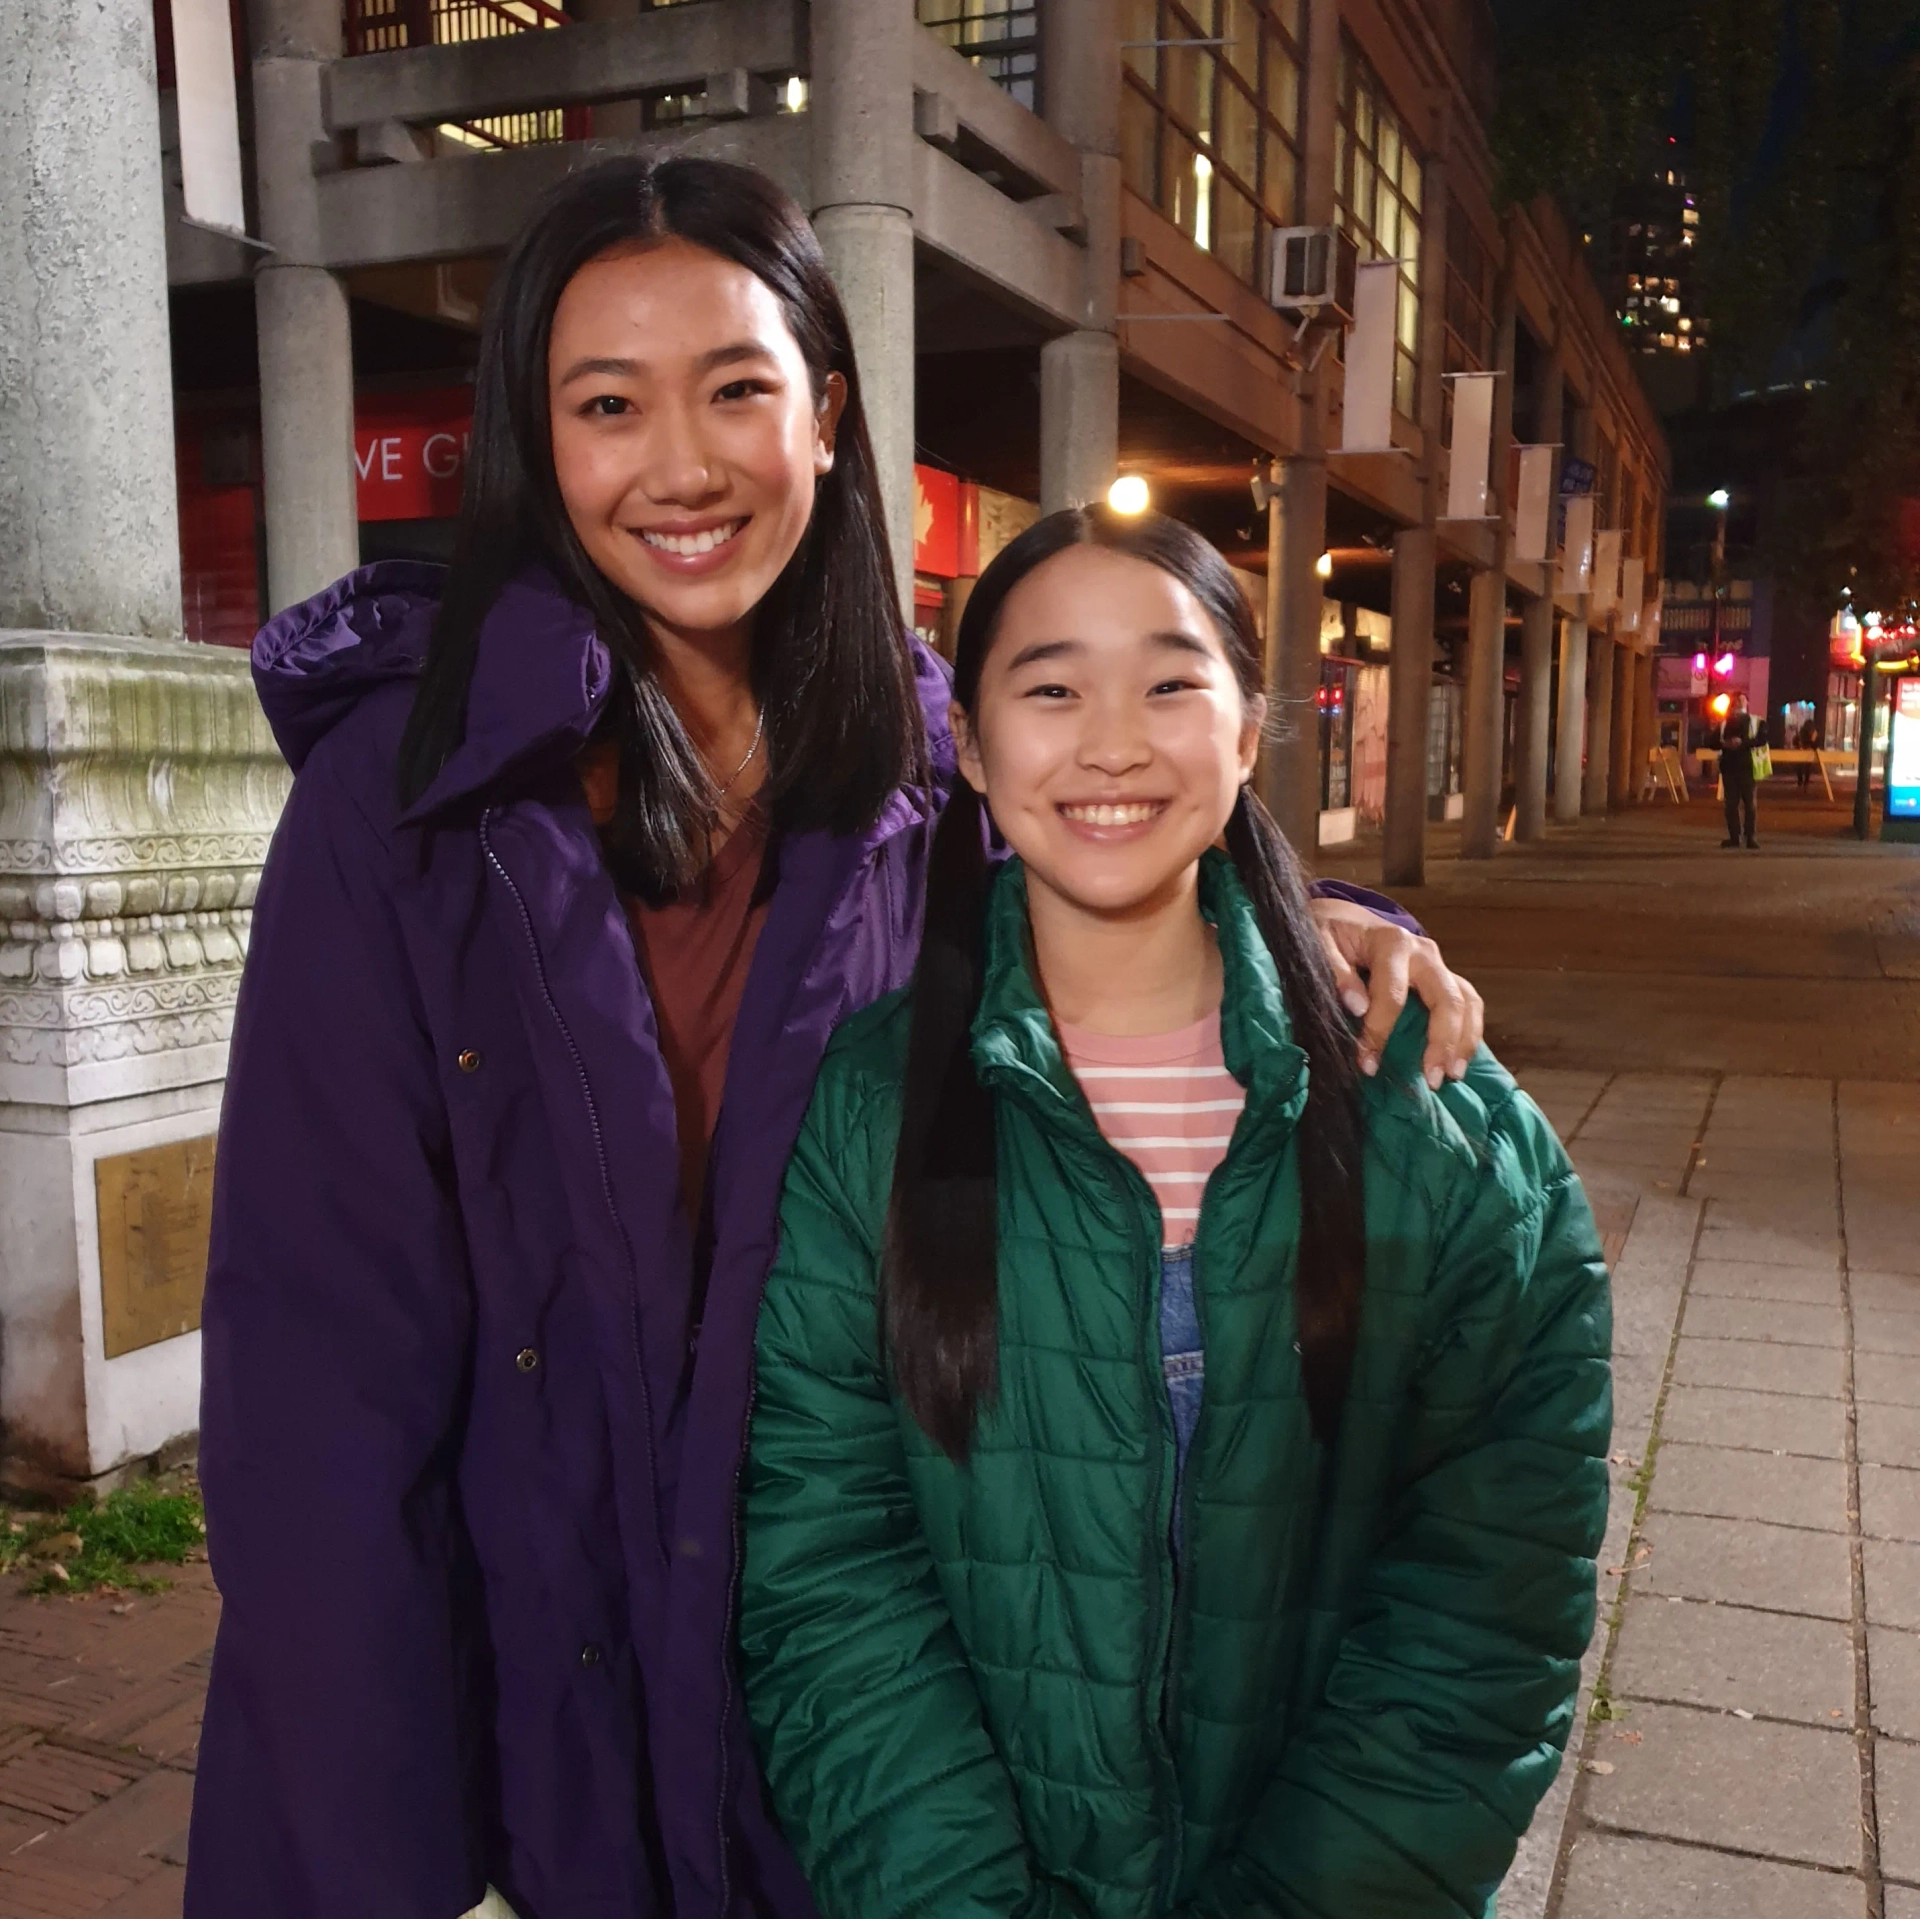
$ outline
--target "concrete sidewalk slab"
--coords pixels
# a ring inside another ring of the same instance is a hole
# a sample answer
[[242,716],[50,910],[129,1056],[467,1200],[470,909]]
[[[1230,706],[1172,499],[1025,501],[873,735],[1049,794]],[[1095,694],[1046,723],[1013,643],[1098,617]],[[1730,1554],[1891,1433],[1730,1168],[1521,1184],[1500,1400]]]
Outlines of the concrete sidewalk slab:
[[1920,1541],[1920,1470],[1863,1463],[1860,1470],[1862,1531],[1868,1535],[1897,1540]]
[[1650,1560],[1635,1573],[1636,1590],[1841,1620],[1851,1615],[1851,1564],[1846,1540],[1835,1534],[1757,1522],[1676,1514],[1649,1514],[1641,1530],[1652,1549]]
[[1695,1262],[1689,1289],[1692,1298],[1712,1297],[1751,1301],[1773,1300],[1814,1305],[1838,1305],[1843,1295],[1838,1270],[1820,1267],[1798,1268],[1702,1259]]
[[1857,1407],[1859,1450],[1861,1461],[1882,1465],[1912,1466],[1920,1463],[1920,1409],[1864,1402]]
[[1681,1337],[1675,1354],[1674,1379],[1684,1385],[1743,1388],[1757,1391],[1835,1399],[1843,1392],[1844,1356],[1839,1350],[1810,1347],[1791,1347],[1767,1342]]
[[1749,1298],[1692,1294],[1682,1324],[1682,1333],[1690,1337],[1764,1341],[1772,1343],[1839,1348],[1846,1344],[1846,1320],[1837,1296],[1831,1304],[1798,1303],[1773,1297]]
[[1846,1733],[1682,1707],[1647,1704],[1636,1708],[1631,1729],[1642,1734],[1639,1746],[1607,1745],[1615,1771],[1587,1779],[1587,1814],[1599,1825],[1788,1860],[1851,1870],[1861,1863],[1859,1774],[1854,1742]]
[[1845,1533],[1847,1471],[1842,1461],[1766,1454],[1759,1451],[1700,1446],[1670,1441],[1662,1445],[1648,1504],[1649,1513],[1676,1513],[1771,1521],[1782,1525]]
[[1883,1741],[1876,1743],[1876,1798],[1879,1810],[1879,1845],[1882,1869],[1889,1879],[1908,1881],[1920,1887],[1920,1746]]
[[1883,1627],[1870,1627],[1868,1634],[1868,1654],[1873,1723],[1878,1731],[1902,1740],[1920,1743],[1920,1635]]
[[[1848,1623],[1638,1595],[1626,1603],[1610,1673],[1616,1714],[1629,1701],[1666,1702],[1803,1722],[1827,1730],[1852,1718],[1854,1683],[1853,1644]],[[1627,1704],[1624,1723],[1631,1729],[1637,1724],[1637,1706]]]
[[1867,1618],[1871,1623],[1920,1631],[1920,1543],[1867,1537],[1863,1542]]
[[1597,1831],[1582,1834],[1572,1848],[1559,1919],[1865,1919],[1865,1891],[1858,1880],[1827,1872],[1665,1842],[1632,1838]]
[[1668,1440],[1841,1460],[1845,1455],[1846,1412],[1839,1400],[1711,1386],[1686,1385],[1676,1381],[1669,1389],[1662,1420],[1662,1433]]

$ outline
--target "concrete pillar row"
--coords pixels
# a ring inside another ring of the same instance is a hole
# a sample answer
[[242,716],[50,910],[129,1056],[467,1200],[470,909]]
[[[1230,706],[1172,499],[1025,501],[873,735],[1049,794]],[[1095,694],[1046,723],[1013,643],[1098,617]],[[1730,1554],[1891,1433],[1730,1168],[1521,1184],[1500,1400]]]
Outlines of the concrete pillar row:
[[358,564],[358,519],[353,444],[354,384],[348,299],[343,282],[323,267],[313,149],[326,138],[321,98],[322,67],[344,51],[341,7],[321,0],[254,0],[252,89],[260,237],[271,247],[255,270],[255,299],[261,382],[262,475],[269,605],[273,612],[306,599]]
[[1553,818],[1564,825],[1580,818],[1582,789],[1582,757],[1586,723],[1589,628],[1586,618],[1575,615],[1563,622],[1560,649],[1559,698],[1555,740],[1553,790]]
[[1545,837],[1548,799],[1548,772],[1553,719],[1551,699],[1555,621],[1555,609],[1550,595],[1543,594],[1529,601],[1522,616],[1520,696],[1516,732],[1516,811],[1514,835],[1517,842],[1535,842]]
[[1637,801],[1646,783],[1651,755],[1657,742],[1658,729],[1654,655],[1649,651],[1635,656],[1632,768],[1632,798]]
[[812,0],[810,12],[810,124],[813,170],[813,222],[847,313],[903,609],[912,603],[915,328],[914,241],[911,211],[903,197],[913,172],[912,8],[894,0]]
[[1588,645],[1586,694],[1589,713],[1587,752],[1581,787],[1581,809],[1584,815],[1602,816],[1608,811],[1608,793],[1611,774],[1615,642],[1609,627],[1592,628]]
[[1401,529],[1394,538],[1392,584],[1392,645],[1389,667],[1388,771],[1382,854],[1383,882],[1394,887],[1423,885],[1437,552],[1437,530],[1429,524]]

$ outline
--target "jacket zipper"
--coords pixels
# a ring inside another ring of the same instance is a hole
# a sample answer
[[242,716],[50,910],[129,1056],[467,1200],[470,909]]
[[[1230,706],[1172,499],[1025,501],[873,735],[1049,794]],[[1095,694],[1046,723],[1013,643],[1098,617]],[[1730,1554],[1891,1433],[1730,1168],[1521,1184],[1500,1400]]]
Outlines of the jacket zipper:
[[[493,847],[489,828],[494,809],[489,807],[483,811],[478,832],[485,857],[507,888],[515,903],[546,1007],[565,1044],[576,1071],[594,1144],[603,1197],[626,1256],[632,1294],[631,1333],[643,1413],[652,1497],[657,1506],[659,1479],[651,1401],[644,1360],[639,1311],[639,1278],[634,1248],[616,1203],[602,1127],[582,1055],[554,999],[530,913],[520,890]],[[660,1542],[663,1564],[667,1559],[663,1537]],[[661,1531],[656,1510],[656,1532]]]

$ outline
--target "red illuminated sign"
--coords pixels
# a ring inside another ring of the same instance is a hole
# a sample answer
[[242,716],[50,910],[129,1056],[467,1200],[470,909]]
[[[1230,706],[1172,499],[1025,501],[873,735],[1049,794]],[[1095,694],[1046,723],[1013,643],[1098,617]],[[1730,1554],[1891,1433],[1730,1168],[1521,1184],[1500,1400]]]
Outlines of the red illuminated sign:
[[914,469],[915,573],[940,579],[970,577],[978,573],[978,489],[947,472],[917,464]]
[[356,406],[355,459],[359,519],[364,522],[445,518],[458,514],[471,425],[471,389],[457,388],[420,393],[361,396]]

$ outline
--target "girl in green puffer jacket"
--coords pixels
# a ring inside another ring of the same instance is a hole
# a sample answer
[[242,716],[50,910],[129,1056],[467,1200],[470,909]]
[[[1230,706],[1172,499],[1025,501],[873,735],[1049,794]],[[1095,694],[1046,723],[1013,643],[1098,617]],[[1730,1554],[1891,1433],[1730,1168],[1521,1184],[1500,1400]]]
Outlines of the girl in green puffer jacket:
[[[1147,1918],[1480,1919],[1560,1762],[1592,1620],[1610,1418],[1608,1285],[1588,1205],[1541,1114],[1484,1051],[1458,1086],[1422,1082],[1420,1016],[1409,1012],[1373,1076],[1359,1074],[1292,853],[1248,788],[1265,715],[1258,644],[1245,600],[1220,556],[1177,523],[1084,509],[1040,521],[982,575],[960,631],[953,717],[966,784],[942,818],[931,857],[925,945],[912,987],[847,1021],[830,1048],[791,1168],[759,1335],[740,1617],[747,1703],[777,1811],[828,1919]],[[1017,858],[990,869],[981,805]]]

